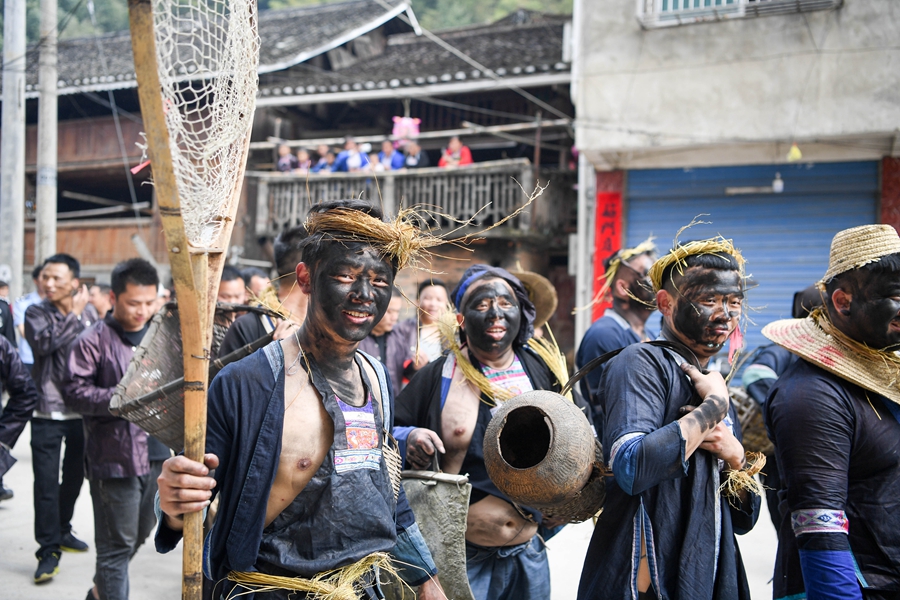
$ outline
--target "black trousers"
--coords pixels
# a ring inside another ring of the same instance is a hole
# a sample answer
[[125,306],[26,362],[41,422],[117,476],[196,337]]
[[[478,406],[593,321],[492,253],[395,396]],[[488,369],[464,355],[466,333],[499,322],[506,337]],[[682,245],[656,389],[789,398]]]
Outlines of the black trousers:
[[[82,419],[76,419],[59,421],[39,418],[33,418],[31,422],[31,441],[34,478],[34,489],[35,539],[40,547],[35,556],[39,558],[50,552],[59,552],[61,537],[70,532],[74,508],[84,480],[84,437]],[[60,459],[63,441],[65,441],[65,452],[62,462],[62,476],[60,480]]]

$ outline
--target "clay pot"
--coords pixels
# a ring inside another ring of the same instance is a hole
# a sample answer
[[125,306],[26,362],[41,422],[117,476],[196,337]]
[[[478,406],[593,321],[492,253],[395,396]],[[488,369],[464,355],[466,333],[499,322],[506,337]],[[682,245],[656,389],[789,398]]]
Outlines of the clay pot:
[[488,425],[484,439],[484,457],[489,477],[501,491],[517,503],[538,508],[546,508],[562,505],[571,500],[584,488],[593,473],[596,460],[596,444],[590,424],[580,409],[571,401],[556,393],[548,391],[533,391],[518,396],[502,404]]

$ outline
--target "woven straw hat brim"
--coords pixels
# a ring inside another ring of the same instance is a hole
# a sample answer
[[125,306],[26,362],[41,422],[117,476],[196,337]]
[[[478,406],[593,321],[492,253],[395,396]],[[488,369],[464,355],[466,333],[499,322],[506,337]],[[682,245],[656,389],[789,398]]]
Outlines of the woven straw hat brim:
[[529,271],[510,271],[511,274],[518,278],[527,289],[530,299],[535,306],[536,312],[534,327],[541,327],[546,324],[555,312],[558,305],[558,296],[554,286],[547,278],[537,273]]
[[892,254],[900,253],[900,237],[892,225],[865,225],[844,230],[837,233],[832,242],[830,252],[829,267],[822,280],[826,283],[836,276],[849,270],[858,268]]
[[809,317],[804,319],[790,319],[775,321],[765,326],[762,330],[764,336],[796,355],[836,375],[865,389],[879,394],[900,405],[900,383],[890,368],[885,364],[864,356],[836,340],[824,331]]

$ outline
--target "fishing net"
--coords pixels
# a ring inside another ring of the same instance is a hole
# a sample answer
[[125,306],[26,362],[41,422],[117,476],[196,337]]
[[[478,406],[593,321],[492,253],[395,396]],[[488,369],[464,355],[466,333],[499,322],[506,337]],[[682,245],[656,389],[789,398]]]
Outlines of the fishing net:
[[257,32],[256,2],[252,0],[153,0],[153,17],[158,69],[165,119],[186,237],[192,245],[203,248],[212,246],[228,220],[232,220],[245,165],[246,144],[252,125],[258,81],[259,40]]

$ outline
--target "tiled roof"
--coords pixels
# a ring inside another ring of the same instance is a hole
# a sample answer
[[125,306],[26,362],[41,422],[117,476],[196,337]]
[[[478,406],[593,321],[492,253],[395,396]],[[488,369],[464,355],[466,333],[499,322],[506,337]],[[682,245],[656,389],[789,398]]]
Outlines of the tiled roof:
[[[408,8],[407,0],[353,0],[348,2],[264,11],[259,16],[259,32],[261,41],[260,73],[275,71],[295,65],[342,44],[385,23]],[[67,94],[136,86],[129,31],[105,34],[97,38],[79,38],[59,41],[58,49],[59,94]],[[32,45],[27,51],[26,84],[26,95],[34,96],[38,89],[38,49]],[[101,52],[107,63],[107,69],[102,68]]]
[[[384,52],[380,55],[336,71],[325,71],[302,63],[285,70],[260,76],[260,96],[316,94],[418,86],[485,79],[485,73],[426,37],[409,33],[390,36]],[[545,73],[570,72],[570,64],[564,60],[563,49],[565,23],[571,19],[566,15],[551,15],[521,10],[489,25],[468,27],[437,32],[438,36],[502,78]]]

